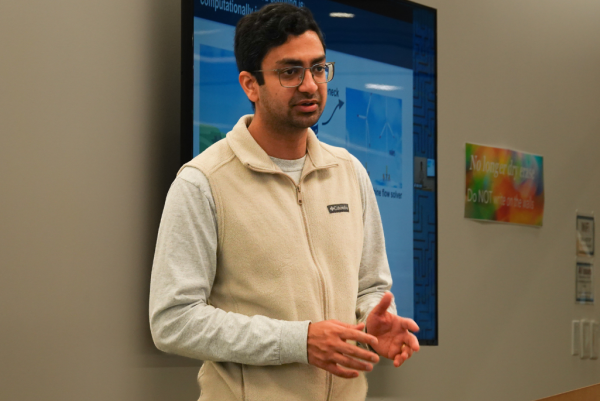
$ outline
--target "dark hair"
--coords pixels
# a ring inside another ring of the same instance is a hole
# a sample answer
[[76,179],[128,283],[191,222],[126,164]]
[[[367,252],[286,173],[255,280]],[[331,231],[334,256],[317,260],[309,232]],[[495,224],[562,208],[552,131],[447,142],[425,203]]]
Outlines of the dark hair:
[[283,45],[290,35],[298,36],[310,30],[314,31],[318,36],[325,50],[323,35],[312,14],[308,8],[300,7],[285,3],[276,3],[267,5],[256,11],[241,18],[236,27],[234,45],[235,56],[239,72],[245,71],[249,72],[255,76],[259,85],[264,85],[264,74],[253,72],[261,69],[262,62],[270,49]]

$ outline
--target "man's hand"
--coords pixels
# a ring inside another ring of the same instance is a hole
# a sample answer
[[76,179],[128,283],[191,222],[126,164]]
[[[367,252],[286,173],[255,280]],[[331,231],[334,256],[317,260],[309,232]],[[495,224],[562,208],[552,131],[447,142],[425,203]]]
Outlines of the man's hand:
[[370,345],[378,354],[394,361],[394,366],[398,367],[411,357],[413,352],[419,351],[420,347],[418,341],[415,335],[410,332],[419,332],[419,327],[412,319],[399,317],[387,311],[392,301],[393,297],[390,292],[386,292],[378,305],[372,310],[367,318],[367,332],[378,339],[377,346]]
[[371,371],[373,367],[372,363],[377,363],[379,359],[378,355],[347,342],[348,339],[371,345],[374,349],[377,345],[377,339],[373,336],[363,332],[364,323],[357,325],[350,325],[334,320],[328,320],[309,324],[307,346],[309,364],[316,366],[344,378],[353,378],[358,377],[360,371]]

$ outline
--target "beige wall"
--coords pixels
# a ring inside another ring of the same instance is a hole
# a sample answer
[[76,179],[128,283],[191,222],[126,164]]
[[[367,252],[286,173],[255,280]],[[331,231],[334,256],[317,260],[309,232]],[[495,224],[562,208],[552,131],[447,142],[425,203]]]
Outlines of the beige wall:
[[[161,355],[152,348],[147,330],[146,305],[154,242],[164,197],[178,165],[179,73],[179,0],[28,1],[2,0],[0,4],[0,389],[0,400],[128,400],[194,400],[197,396],[194,362]],[[600,381],[600,361],[581,361],[570,355],[570,320],[584,317],[600,319],[600,307],[574,306],[573,242],[575,210],[600,211],[600,112],[600,3],[594,0],[505,0],[426,0],[426,4],[438,9],[439,39],[440,347],[427,347],[399,371],[382,364],[370,377],[372,397],[400,400],[531,400]],[[462,219],[464,141],[503,146],[545,155],[547,196],[545,224],[542,229],[476,223]]]

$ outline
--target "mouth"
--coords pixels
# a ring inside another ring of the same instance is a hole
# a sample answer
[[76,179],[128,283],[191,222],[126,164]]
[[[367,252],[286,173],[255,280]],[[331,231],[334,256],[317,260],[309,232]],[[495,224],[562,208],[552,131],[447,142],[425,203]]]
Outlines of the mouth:
[[317,100],[313,99],[308,99],[299,102],[294,105],[294,107],[298,109],[299,111],[307,113],[313,112],[317,110],[319,104]]

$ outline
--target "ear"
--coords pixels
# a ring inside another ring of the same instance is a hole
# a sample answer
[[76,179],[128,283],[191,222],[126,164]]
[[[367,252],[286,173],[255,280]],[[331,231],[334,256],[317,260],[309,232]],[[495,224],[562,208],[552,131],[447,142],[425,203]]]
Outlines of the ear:
[[250,101],[256,103],[259,98],[259,85],[255,77],[250,73],[246,71],[242,71],[239,75],[239,81],[242,88],[246,94]]

